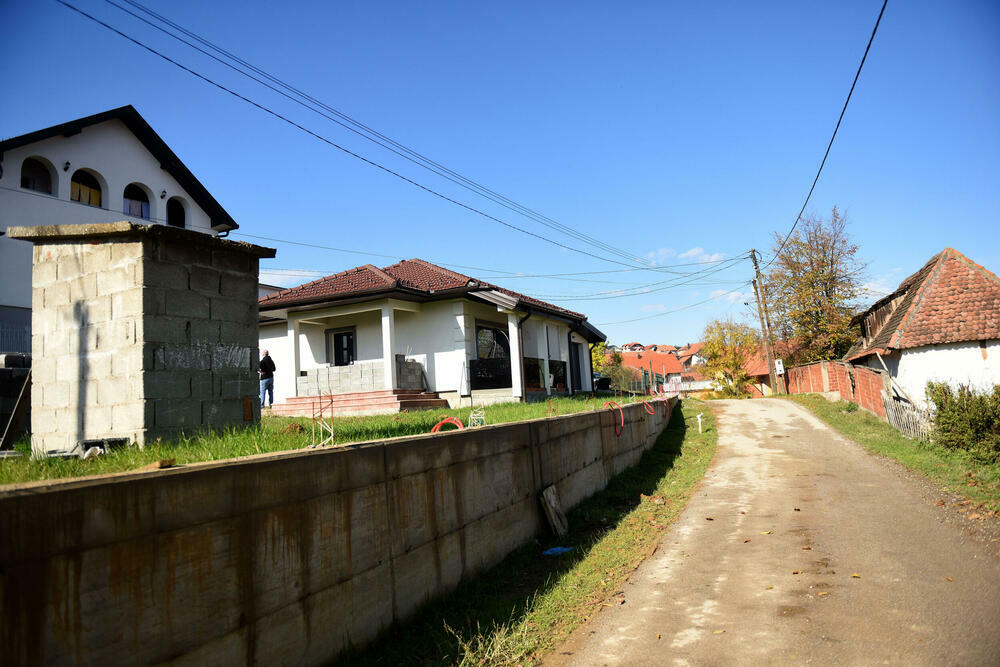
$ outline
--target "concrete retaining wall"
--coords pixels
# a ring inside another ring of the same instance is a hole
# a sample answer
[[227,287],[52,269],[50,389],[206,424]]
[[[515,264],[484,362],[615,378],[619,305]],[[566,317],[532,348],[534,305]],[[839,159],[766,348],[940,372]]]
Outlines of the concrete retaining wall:
[[613,428],[619,414],[606,411],[320,450],[302,450],[145,473],[132,473],[0,490],[0,598],[3,602],[0,664],[104,664],[176,662],[183,664],[317,664],[331,659],[348,646],[366,644],[391,623],[411,616],[423,603],[453,588],[461,579],[489,567],[547,527],[537,496],[544,487],[555,483],[566,508],[602,489],[611,477],[636,463],[669,421],[669,404],[657,404],[652,416],[641,405],[624,408],[625,429],[619,438]]

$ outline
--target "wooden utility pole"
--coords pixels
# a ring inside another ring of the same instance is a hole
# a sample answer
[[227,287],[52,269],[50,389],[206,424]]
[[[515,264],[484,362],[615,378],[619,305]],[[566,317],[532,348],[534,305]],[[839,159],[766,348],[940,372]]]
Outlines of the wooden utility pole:
[[766,299],[763,293],[763,283],[757,260],[756,251],[751,249],[751,256],[755,271],[755,277],[753,283],[763,335],[771,385],[775,393],[783,393],[779,385],[775,369],[774,359],[773,342],[771,337],[769,317],[767,315]]

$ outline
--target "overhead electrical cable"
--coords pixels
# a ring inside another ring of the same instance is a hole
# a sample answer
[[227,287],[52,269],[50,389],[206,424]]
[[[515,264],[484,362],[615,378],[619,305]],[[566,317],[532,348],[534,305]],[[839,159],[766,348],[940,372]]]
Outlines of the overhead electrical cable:
[[186,72],[248,104],[353,157],[441,199],[482,217],[519,232],[563,249],[606,262],[629,267],[633,265],[567,245],[508,222],[420,183],[392,169],[359,154],[310,129],[272,109],[257,102],[182,64],[148,45],[69,3],[64,0],[54,0],[57,2]]
[[783,250],[801,218],[817,184],[829,154],[859,78],[888,2],[888,0],[884,0],[879,14],[867,45],[848,94],[818,170],[802,206],[792,226],[774,255],[764,266],[765,269],[774,262]]
[[[704,300],[674,309],[659,312],[652,315],[626,320],[611,322],[596,323],[596,326],[608,326],[631,323],[641,321],[657,318],[699,306],[732,294],[738,293],[741,289],[737,288],[732,290],[715,295]],[[748,286],[752,281],[748,281],[740,287]]]
[[112,0],[104,0],[109,4],[223,65],[321,116],[401,157],[497,204],[552,229],[626,260],[655,269],[653,263],[648,259],[618,248],[537,212],[409,148],[246,61],[221,47],[133,0],[123,0],[128,4],[153,17],[174,29],[266,79],[265,81],[249,73],[141,16]]

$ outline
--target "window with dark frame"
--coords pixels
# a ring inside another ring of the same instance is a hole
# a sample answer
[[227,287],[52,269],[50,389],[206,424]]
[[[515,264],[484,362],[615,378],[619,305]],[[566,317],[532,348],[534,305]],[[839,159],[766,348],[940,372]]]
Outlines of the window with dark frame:
[[128,215],[145,219],[150,219],[150,203],[147,195],[140,187],[135,184],[130,184],[124,189],[123,198],[123,213]]
[[477,353],[477,358],[481,359],[510,358],[510,346],[507,331],[497,326],[491,326],[487,324],[477,324],[476,331]]
[[22,164],[21,173],[21,188],[43,193],[52,195],[52,179],[51,174],[46,166],[39,160],[32,158],[26,158]]

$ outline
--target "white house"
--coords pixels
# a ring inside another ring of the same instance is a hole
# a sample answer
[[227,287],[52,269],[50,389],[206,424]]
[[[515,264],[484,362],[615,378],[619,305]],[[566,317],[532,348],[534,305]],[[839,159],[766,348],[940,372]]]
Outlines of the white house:
[[926,406],[925,389],[928,381],[946,382],[954,387],[964,384],[978,390],[988,390],[1000,383],[1000,278],[952,248],[947,248],[932,258],[917,272],[904,280],[896,290],[853,319],[851,324],[860,327],[860,338],[844,357],[844,361],[889,371],[895,395],[922,407]]
[[365,265],[260,298],[260,349],[268,349],[278,368],[275,376],[277,411],[289,414],[306,414],[317,405],[316,396],[334,396],[338,411],[377,412],[420,406],[417,396],[428,406],[469,401],[481,404],[592,390],[591,356],[588,345],[605,340],[605,335],[590,325],[584,315],[466,276],[416,258],[382,268]]
[[[211,234],[237,229],[237,224],[133,107],[126,106],[0,141],[0,233],[10,226],[58,225],[129,220],[144,223],[162,223]],[[0,236],[0,351],[30,352],[30,330],[32,245]]]

